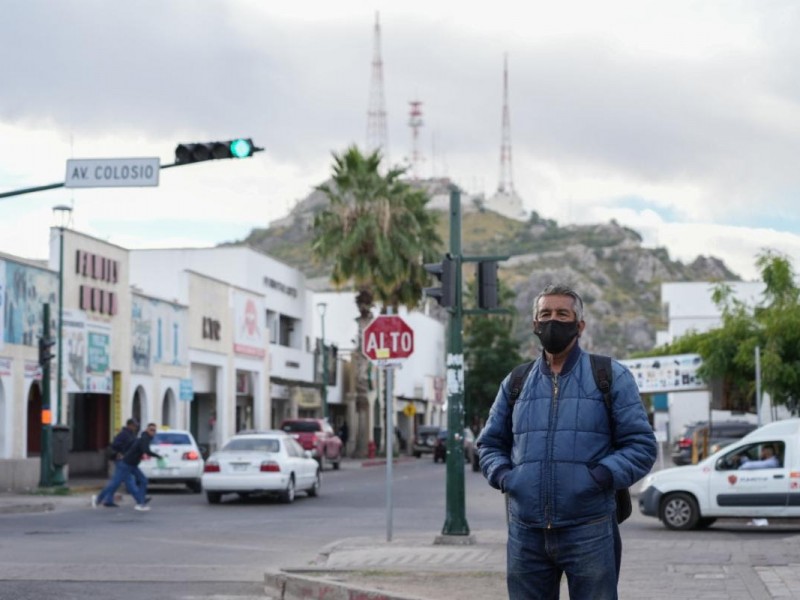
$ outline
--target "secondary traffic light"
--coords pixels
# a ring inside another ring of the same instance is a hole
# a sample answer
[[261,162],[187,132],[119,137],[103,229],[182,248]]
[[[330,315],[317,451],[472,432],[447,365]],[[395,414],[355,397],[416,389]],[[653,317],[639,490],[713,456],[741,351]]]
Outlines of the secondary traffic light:
[[424,265],[425,270],[433,275],[441,281],[441,287],[424,288],[424,294],[429,297],[435,298],[440,305],[444,307],[450,307],[455,305],[456,301],[456,262],[450,254],[446,254],[441,263],[432,263]]
[[495,309],[498,305],[498,293],[497,272],[498,268],[497,261],[481,261],[477,263],[476,270],[478,302],[479,309]]
[[234,140],[203,143],[180,144],[175,149],[175,164],[187,164],[217,159],[236,158],[246,158],[263,149],[255,147],[251,138],[239,138]]
[[43,367],[49,363],[54,358],[54,354],[52,354],[51,349],[55,344],[55,341],[49,338],[40,337],[38,346],[39,352],[39,365]]

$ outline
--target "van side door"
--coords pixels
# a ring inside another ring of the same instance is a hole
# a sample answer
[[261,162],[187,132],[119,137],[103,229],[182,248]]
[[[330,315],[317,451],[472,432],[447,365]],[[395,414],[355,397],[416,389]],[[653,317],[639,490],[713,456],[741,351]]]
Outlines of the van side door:
[[[739,442],[709,466],[709,503],[714,516],[763,517],[776,517],[785,516],[788,510],[790,482],[790,470],[786,466],[787,452],[792,455],[794,448],[787,447],[784,439]],[[777,460],[773,462],[765,460],[765,447],[777,448]],[[800,498],[798,498],[798,509],[800,509]],[[800,483],[799,472],[797,482]]]

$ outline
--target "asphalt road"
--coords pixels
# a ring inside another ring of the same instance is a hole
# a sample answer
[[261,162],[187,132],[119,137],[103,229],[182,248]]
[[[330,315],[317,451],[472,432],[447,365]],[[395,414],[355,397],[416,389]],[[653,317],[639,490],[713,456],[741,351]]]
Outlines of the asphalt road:
[[[208,505],[203,494],[193,494],[177,486],[152,490],[151,512],[137,513],[129,496],[120,509],[90,508],[88,499],[50,513],[0,515],[0,599],[93,598],[113,600],[143,597],[182,600],[199,598],[236,599],[263,598],[263,576],[266,568],[311,566],[321,547],[347,536],[387,536],[386,485],[385,466],[361,467],[352,462],[339,471],[324,471],[320,497],[310,499],[302,494],[289,506],[267,497],[242,499],[226,495],[221,505]],[[434,536],[441,531],[445,518],[445,466],[424,458],[394,465],[392,535],[424,531]],[[472,529],[503,527],[502,499],[486,486],[482,476],[466,468],[467,520]]]

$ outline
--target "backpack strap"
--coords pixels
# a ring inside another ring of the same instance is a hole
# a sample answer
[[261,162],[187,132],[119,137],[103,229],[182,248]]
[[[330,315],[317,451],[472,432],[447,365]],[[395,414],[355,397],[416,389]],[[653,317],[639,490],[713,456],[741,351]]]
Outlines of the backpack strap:
[[612,397],[611,393],[612,379],[612,367],[611,358],[607,356],[594,354],[590,354],[590,360],[594,379],[597,386],[601,392],[607,409],[610,429],[613,437],[614,431],[614,423],[612,413]]
[[510,378],[510,388],[508,398],[509,407],[512,412],[515,403],[519,396],[529,373],[536,361],[535,360],[518,365],[512,370]]

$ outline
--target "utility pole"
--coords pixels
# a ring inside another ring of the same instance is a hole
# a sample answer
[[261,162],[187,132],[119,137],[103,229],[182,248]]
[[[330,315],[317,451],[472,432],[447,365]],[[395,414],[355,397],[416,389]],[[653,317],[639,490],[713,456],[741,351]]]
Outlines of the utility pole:
[[52,418],[50,392],[50,362],[53,357],[50,350],[54,343],[50,338],[50,304],[46,302],[43,306],[43,329],[42,336],[39,340],[39,363],[42,375],[42,405],[41,418],[42,426],[40,456],[40,487],[51,487],[52,483]]
[[[461,238],[461,192],[455,185],[450,188],[450,250],[441,263],[425,265],[426,270],[440,279],[442,285],[438,288],[425,288],[425,295],[434,298],[449,311],[446,366],[447,370],[448,420],[446,479],[446,516],[441,536],[437,537],[436,544],[474,544],[465,513],[464,451],[463,440],[465,421],[464,396],[465,366],[462,329],[464,315],[481,315],[505,313],[509,310],[496,308],[497,298],[496,261],[507,260],[507,256],[486,256],[462,257]],[[462,279],[462,265],[466,262],[478,262],[478,309],[465,310],[463,306]]]
[[446,366],[447,370],[448,412],[447,462],[446,493],[446,517],[442,532],[443,535],[469,536],[470,532],[465,513],[464,451],[462,442],[464,419],[464,364],[462,330],[462,280],[461,257],[461,195],[458,187],[452,186],[450,192],[450,255],[455,263],[454,292],[454,304],[451,308],[449,323]]

